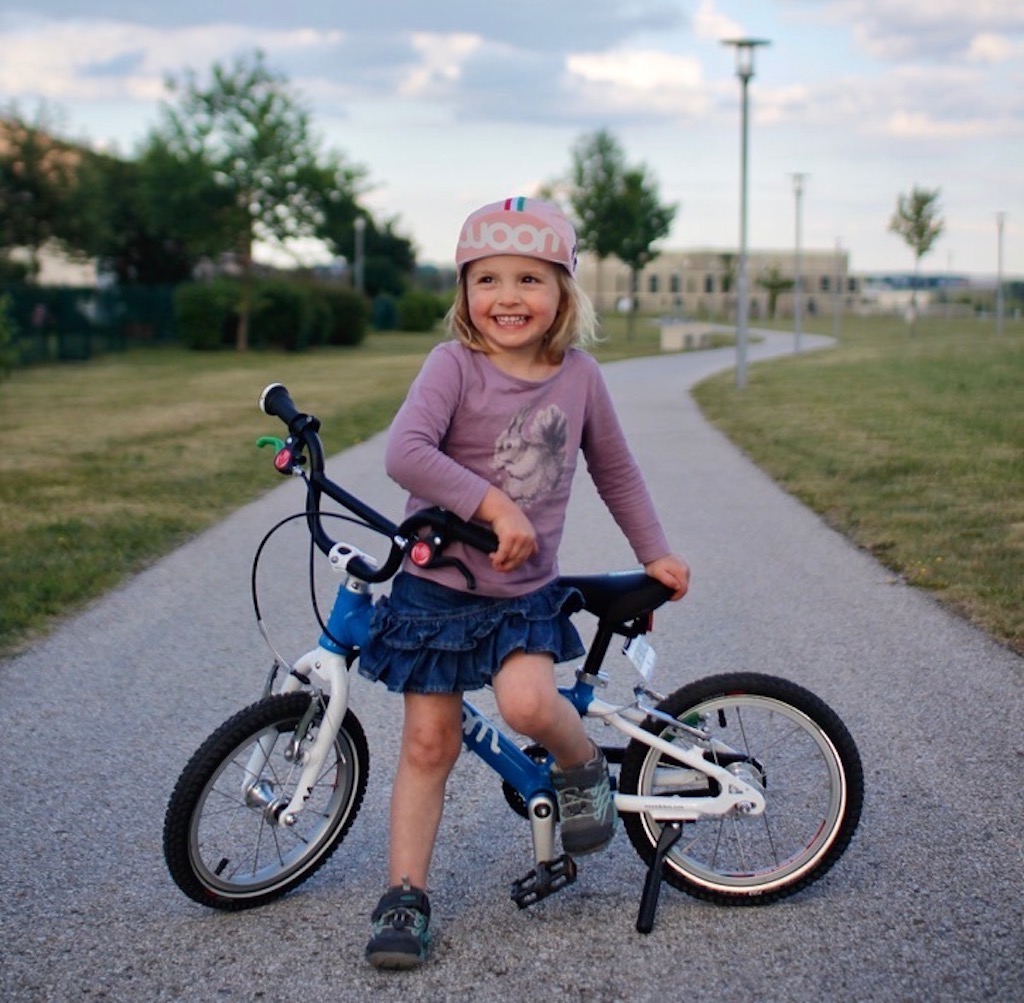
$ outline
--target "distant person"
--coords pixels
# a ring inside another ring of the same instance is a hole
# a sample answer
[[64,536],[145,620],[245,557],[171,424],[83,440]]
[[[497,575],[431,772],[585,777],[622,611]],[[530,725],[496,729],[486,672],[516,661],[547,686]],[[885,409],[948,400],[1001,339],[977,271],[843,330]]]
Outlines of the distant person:
[[555,206],[535,199],[515,198],[481,207],[464,222],[455,251],[459,290],[447,320],[452,337],[429,354],[390,430],[386,451],[386,472],[409,492],[407,513],[435,504],[492,529],[499,546],[490,556],[456,544],[450,550],[473,574],[478,587],[471,592],[458,568],[421,569],[408,562],[374,612],[370,638],[361,654],[360,672],[404,695],[404,726],[391,803],[388,889],[374,912],[366,958],[377,968],[412,968],[425,960],[429,943],[428,872],[443,807],[446,781],[462,747],[461,694],[490,684],[506,724],[548,749],[554,758],[553,781],[559,800],[561,842],[566,853],[581,854],[603,849],[614,835],[616,816],[606,760],[587,735],[578,712],[557,690],[553,665],[583,654],[580,638],[564,610],[575,593],[558,584],[557,554],[578,455],[582,451],[599,491],[645,569],[681,599],[688,589],[689,568],[671,551],[595,360],[580,348],[593,338],[595,319],[591,304],[575,281],[576,237],[572,225]]

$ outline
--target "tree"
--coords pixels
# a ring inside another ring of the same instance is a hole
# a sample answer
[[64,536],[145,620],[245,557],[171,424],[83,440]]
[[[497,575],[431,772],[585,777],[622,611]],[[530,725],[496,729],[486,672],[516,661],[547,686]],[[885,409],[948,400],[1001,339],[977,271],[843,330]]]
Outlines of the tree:
[[[185,234],[192,249],[205,244],[210,252],[234,251],[243,275],[237,342],[240,351],[248,347],[253,245],[256,240],[281,244],[291,239],[314,236],[323,220],[325,204],[352,179],[337,155],[324,162],[310,127],[310,113],[282,76],[268,67],[260,50],[249,57],[241,57],[229,68],[214,63],[211,82],[203,87],[191,71],[180,80],[169,79],[168,87],[180,95],[178,107],[163,105],[163,125],[152,134],[147,154],[151,167],[174,168],[188,184],[172,198],[179,209],[177,219],[192,231]],[[194,211],[185,218],[179,214],[191,200]]]
[[354,264],[356,255],[355,238],[355,219],[360,216],[365,222],[363,237],[363,285],[366,295],[372,298],[383,293],[399,296],[403,293],[411,280],[416,266],[415,251],[412,242],[395,231],[396,220],[379,222],[357,204],[355,197],[356,186],[362,175],[351,177],[351,190],[348,198],[330,205],[318,233],[335,254]]
[[757,283],[761,288],[765,289],[768,295],[767,309],[769,318],[774,318],[776,313],[778,298],[781,293],[791,290],[795,287],[795,280],[783,277],[778,267],[773,267],[765,272],[758,278]]
[[660,205],[656,182],[648,174],[646,166],[629,167],[619,141],[608,130],[600,130],[579,139],[572,151],[572,164],[568,186],[568,201],[576,221],[580,249],[592,252],[597,259],[597,299],[600,303],[600,266],[605,258],[614,255],[630,267],[633,293],[629,329],[631,334],[638,272],[658,254],[651,246],[667,234],[675,214],[676,206]]
[[[57,137],[53,119],[44,107],[30,123],[16,114],[0,125],[0,247],[26,249],[30,256],[28,275],[37,273],[39,251],[46,243],[55,243],[68,255],[94,258],[123,282],[174,282],[189,276],[192,266],[183,248],[146,224],[138,164],[101,153]],[[154,187],[153,202],[163,207],[180,188],[180,176],[175,174]]]
[[608,130],[600,130],[579,139],[571,151],[572,161],[569,179],[569,204],[576,223],[579,249],[593,253],[597,260],[596,299],[600,304],[601,294],[601,265],[604,259],[618,252],[619,236],[611,222],[626,168],[624,151],[615,137]]
[[71,221],[70,195],[75,183],[76,173],[81,157],[81,150],[55,137],[56,123],[48,109],[41,105],[33,119],[24,118],[13,105],[0,120],[0,247],[6,252],[18,247],[29,253],[29,275],[37,274],[40,249],[51,240],[61,243]]
[[115,276],[119,284],[171,284],[186,280],[191,276],[196,261],[182,240],[173,234],[181,224],[174,219],[162,228],[153,221],[150,200],[164,212],[168,200],[173,202],[179,179],[178,174],[163,178],[164,183],[148,191],[149,184],[143,162],[122,159],[89,151],[83,158],[72,197],[80,224],[74,239],[75,246],[85,253],[96,258],[104,271]]
[[639,274],[646,265],[657,257],[658,251],[653,249],[653,243],[668,235],[677,207],[660,204],[657,184],[647,173],[647,169],[642,166],[628,170],[623,176],[620,192],[613,209],[616,226],[619,232],[617,255],[631,270],[631,295],[626,337],[632,340],[637,302],[637,289]]
[[889,230],[901,236],[914,252],[914,274],[911,303],[911,334],[915,329],[917,310],[917,298],[918,276],[920,260],[932,247],[944,229],[944,221],[939,214],[939,203],[940,189],[930,190],[915,185],[909,195],[899,194],[897,202],[897,207],[889,222]]

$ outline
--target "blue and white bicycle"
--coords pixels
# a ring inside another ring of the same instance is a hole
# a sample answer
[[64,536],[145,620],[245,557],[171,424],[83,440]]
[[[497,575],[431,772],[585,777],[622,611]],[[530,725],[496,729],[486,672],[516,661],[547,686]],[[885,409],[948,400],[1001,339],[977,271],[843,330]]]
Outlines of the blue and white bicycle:
[[[653,650],[646,641],[654,610],[668,599],[669,590],[640,571],[564,578],[580,595],[579,608],[597,618],[596,632],[573,686],[562,690],[578,711],[624,736],[625,744],[602,746],[616,773],[615,803],[630,841],[649,869],[636,924],[643,933],[652,928],[661,880],[698,898],[729,905],[765,904],[793,894],[823,876],[846,850],[859,821],[863,798],[863,772],[856,745],[838,716],[813,693],[785,679],[749,672],[722,674],[694,681],[664,697],[652,688]],[[164,853],[171,875],[184,894],[207,906],[234,911],[261,905],[300,885],[336,851],[358,814],[366,789],[370,756],[365,732],[349,703],[350,675],[367,633],[372,604],[371,585],[394,576],[406,556],[421,567],[456,564],[473,584],[468,571],[445,550],[455,540],[490,553],[497,543],[490,532],[439,509],[427,509],[396,525],[327,477],[317,418],[299,411],[282,385],[273,383],[260,397],[260,408],[287,424],[288,438],[276,442],[275,469],[302,478],[305,488],[305,518],[312,542],[342,577],[335,603],[316,646],[289,665],[277,656],[260,698],[225,722],[205,740],[182,771],[168,804],[164,828]],[[463,701],[464,746],[498,774],[510,808],[529,821],[533,868],[512,887],[512,899],[522,908],[574,882],[577,866],[567,854],[556,854],[557,803],[546,749],[520,747],[469,701]],[[351,515],[344,516],[388,538],[391,547],[382,564],[351,545],[333,540],[325,528],[324,495]],[[600,699],[604,659],[617,636],[639,673],[631,701],[622,707]]]

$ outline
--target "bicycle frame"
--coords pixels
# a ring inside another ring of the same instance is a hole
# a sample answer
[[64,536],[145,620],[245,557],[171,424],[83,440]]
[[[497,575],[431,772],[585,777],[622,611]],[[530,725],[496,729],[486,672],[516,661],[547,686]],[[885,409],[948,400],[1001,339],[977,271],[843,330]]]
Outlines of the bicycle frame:
[[[765,810],[764,791],[730,770],[706,759],[703,751],[681,734],[679,742],[669,742],[643,729],[643,724],[658,712],[638,702],[620,708],[598,698],[590,675],[580,668],[574,686],[559,689],[583,717],[599,720],[628,737],[650,746],[680,765],[678,773],[668,771],[675,786],[684,787],[699,776],[716,780],[719,792],[712,796],[648,797],[615,793],[615,806],[619,812],[642,812],[661,822],[678,822],[738,814],[757,816]],[[350,665],[368,635],[372,599],[369,585],[348,575],[340,587],[320,644],[297,661],[282,683],[281,692],[292,692],[307,686],[327,689],[328,699],[317,737],[307,755],[296,793],[286,806],[274,806],[279,825],[293,825],[316,781],[348,707]],[[551,758],[539,763],[522,750],[470,701],[462,700],[463,745],[491,768],[523,798],[531,824],[535,858],[539,862],[553,859],[556,798],[550,776]],[[338,545],[345,558],[331,562],[342,571],[348,559],[366,556],[348,546]],[[254,750],[247,774],[257,779],[260,773],[259,752]],[[601,663],[608,641],[594,641],[605,650],[592,651],[587,664]],[[678,722],[668,718],[667,722],[681,732]]]

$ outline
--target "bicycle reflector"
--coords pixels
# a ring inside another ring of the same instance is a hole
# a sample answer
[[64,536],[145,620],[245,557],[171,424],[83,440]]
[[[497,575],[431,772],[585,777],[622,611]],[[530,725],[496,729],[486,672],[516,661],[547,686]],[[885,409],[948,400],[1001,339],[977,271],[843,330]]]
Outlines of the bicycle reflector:
[[431,563],[434,557],[435,551],[433,546],[427,540],[420,540],[413,544],[409,551],[409,559],[416,565],[420,567],[428,567]]

